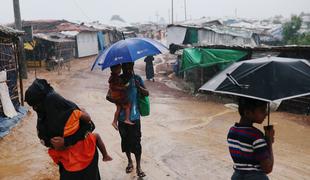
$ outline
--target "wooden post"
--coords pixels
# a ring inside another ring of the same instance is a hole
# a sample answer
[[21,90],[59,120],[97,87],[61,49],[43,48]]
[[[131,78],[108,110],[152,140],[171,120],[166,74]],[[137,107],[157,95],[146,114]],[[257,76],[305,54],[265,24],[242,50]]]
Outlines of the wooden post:
[[172,5],[171,10],[171,23],[172,21],[171,25],[172,24],[174,23],[174,19],[173,21],[174,18],[173,15],[174,17],[174,12],[173,8],[174,4],[173,0],[171,0],[171,7]]
[[187,20],[187,6],[186,8],[187,5],[186,0],[184,0],[184,9],[185,21]]
[[24,97],[23,92],[24,94],[23,89],[23,84],[22,77],[21,73],[19,69],[20,69],[19,64],[20,66],[19,49],[20,44],[18,40],[18,38],[14,44],[15,48],[14,53],[16,64],[16,73],[18,76],[16,77],[19,77],[20,93],[20,95],[21,105],[24,106]]
[[[19,44],[19,62],[18,66],[19,72],[20,73],[22,78],[27,79],[27,68],[25,60],[24,47],[23,39],[21,38],[20,37],[18,42]],[[15,28],[19,30],[22,30],[22,24],[21,20],[20,9],[19,0],[13,0],[14,13],[15,21]]]

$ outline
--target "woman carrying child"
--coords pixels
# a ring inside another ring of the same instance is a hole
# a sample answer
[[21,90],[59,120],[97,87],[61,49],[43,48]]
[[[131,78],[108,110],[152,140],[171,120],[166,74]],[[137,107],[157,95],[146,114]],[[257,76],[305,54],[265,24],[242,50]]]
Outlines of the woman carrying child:
[[146,176],[141,167],[141,156],[142,152],[141,141],[141,119],[140,121],[141,116],[139,108],[138,101],[139,93],[142,95],[147,96],[150,94],[144,85],[142,78],[138,75],[134,74],[134,63],[130,62],[128,63],[123,63],[122,66],[123,74],[120,76],[128,81],[125,82],[129,82],[127,93],[128,98],[131,105],[130,114],[129,118],[131,122],[134,122],[134,125],[130,125],[124,122],[127,115],[124,109],[122,109],[118,118],[118,127],[121,139],[121,146],[122,152],[126,153],[128,164],[125,170],[127,174],[130,173],[134,170],[131,154],[132,153],[134,154],[136,161],[136,172],[138,177],[142,177]]
[[95,180],[100,180],[100,175],[98,167],[98,154],[96,146],[97,145],[103,156],[103,161],[113,160],[108,154],[102,141],[98,134],[91,133],[94,129],[94,125],[91,120],[89,115],[78,107],[75,103],[65,99],[54,91],[54,90],[45,79],[36,79],[27,90],[25,94],[25,100],[37,113],[38,118],[37,123],[37,128],[38,136],[42,143],[44,145],[49,148],[48,152],[53,161],[59,166],[60,180],[86,180],[90,179]]

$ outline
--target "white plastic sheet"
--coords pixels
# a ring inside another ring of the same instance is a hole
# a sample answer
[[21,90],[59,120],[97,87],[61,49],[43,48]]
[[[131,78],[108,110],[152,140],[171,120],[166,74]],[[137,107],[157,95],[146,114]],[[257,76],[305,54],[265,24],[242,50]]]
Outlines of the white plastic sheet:
[[11,118],[17,115],[17,113],[14,107],[10,97],[8,87],[6,83],[7,78],[7,74],[5,69],[4,71],[0,71],[0,97],[3,108],[4,113],[7,117]]
[[167,44],[168,46],[173,43],[176,44],[183,44],[183,43],[186,33],[187,28],[183,27],[172,27],[174,26],[167,28]]

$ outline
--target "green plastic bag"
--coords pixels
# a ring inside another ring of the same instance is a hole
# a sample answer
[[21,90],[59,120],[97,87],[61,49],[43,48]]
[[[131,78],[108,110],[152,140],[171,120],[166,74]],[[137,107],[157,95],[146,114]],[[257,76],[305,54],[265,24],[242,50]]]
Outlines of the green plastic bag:
[[138,103],[141,116],[148,116],[150,113],[150,104],[149,97],[147,96],[142,96],[140,95],[138,99]]

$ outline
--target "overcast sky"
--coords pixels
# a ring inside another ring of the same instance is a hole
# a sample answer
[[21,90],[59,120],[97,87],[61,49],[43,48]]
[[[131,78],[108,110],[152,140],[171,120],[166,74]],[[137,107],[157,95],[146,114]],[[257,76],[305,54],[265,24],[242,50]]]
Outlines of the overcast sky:
[[[171,14],[171,0],[19,0],[20,2],[22,19],[26,20],[41,19],[61,19],[85,21],[91,21],[98,20],[103,22],[109,20],[112,15],[119,14],[122,18],[128,22],[137,22],[156,21],[158,18],[163,17],[167,23],[170,19],[169,15]],[[186,0],[187,4],[187,17],[192,19],[199,18],[204,16],[209,17],[233,17],[252,18],[262,19],[276,15],[281,15],[288,17],[293,14],[300,14],[302,11],[310,13],[310,0],[211,0]],[[0,9],[0,23],[14,22],[13,4],[13,0],[1,0]],[[174,20],[184,20],[184,0],[174,0]]]

